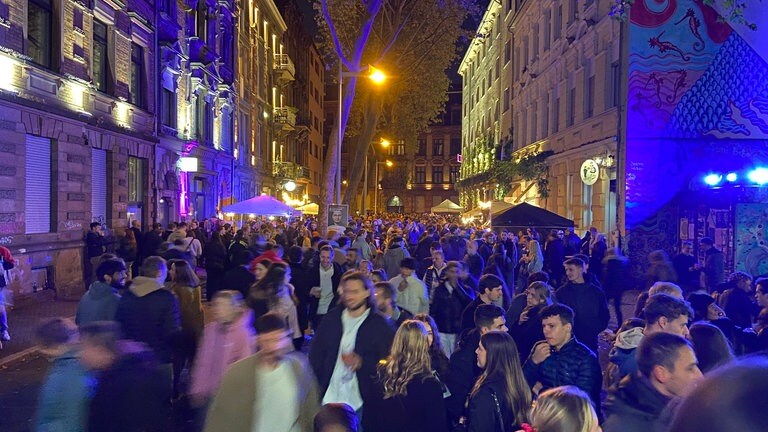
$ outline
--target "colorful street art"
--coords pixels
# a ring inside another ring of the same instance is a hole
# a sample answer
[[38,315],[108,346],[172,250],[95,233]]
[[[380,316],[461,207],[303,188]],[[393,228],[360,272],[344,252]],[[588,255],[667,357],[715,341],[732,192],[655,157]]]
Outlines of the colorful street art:
[[736,209],[735,269],[741,271],[745,271],[753,275],[761,275],[768,274],[768,204],[739,204]]
[[[649,251],[658,248],[673,252],[679,244],[679,201],[691,188],[693,180],[712,170],[748,168],[760,163],[768,165],[768,158],[762,159],[768,147],[768,61],[764,41],[768,39],[768,24],[753,30],[719,20],[717,11],[700,0],[637,0],[630,11],[630,42],[627,120],[626,225],[632,257],[643,261]],[[749,2],[747,13],[756,16],[768,15],[768,2]]]

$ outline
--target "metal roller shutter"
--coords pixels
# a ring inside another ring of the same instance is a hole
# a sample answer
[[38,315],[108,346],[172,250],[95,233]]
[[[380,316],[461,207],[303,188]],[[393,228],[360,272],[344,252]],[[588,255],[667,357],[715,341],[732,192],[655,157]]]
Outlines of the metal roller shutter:
[[107,152],[104,150],[92,148],[92,173],[91,184],[92,200],[91,204],[92,216],[92,221],[96,222],[105,223],[107,215]]
[[26,135],[25,177],[26,181],[25,208],[25,234],[47,233],[51,232],[51,139],[30,135]]

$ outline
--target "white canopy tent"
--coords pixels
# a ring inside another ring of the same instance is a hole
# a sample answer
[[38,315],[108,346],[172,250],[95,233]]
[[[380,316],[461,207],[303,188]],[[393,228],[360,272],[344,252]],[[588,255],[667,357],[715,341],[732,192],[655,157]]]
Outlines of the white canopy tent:
[[277,216],[288,217],[297,215],[302,212],[293,208],[271,196],[267,195],[262,195],[230,205],[223,208],[222,212],[226,214],[229,213],[245,215],[266,216]]
[[431,207],[431,213],[448,213],[459,214],[464,210],[459,205],[453,202],[449,199],[446,199],[438,205]]

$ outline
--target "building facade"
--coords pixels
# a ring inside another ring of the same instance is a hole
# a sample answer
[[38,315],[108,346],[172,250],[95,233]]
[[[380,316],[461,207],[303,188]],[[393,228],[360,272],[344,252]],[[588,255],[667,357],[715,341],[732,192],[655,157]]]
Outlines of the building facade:
[[28,294],[44,288],[54,288],[60,297],[75,297],[84,291],[82,272],[84,232],[93,220],[110,228],[109,233],[123,230],[132,219],[145,224],[157,216],[152,205],[155,199],[154,148],[156,142],[154,116],[156,111],[155,88],[154,10],[149,2],[133,0],[122,3],[98,1],[86,3],[57,0],[13,0],[0,9],[0,152],[0,242],[10,249],[19,262],[18,269],[12,272],[10,288],[17,294]]
[[[416,151],[407,152],[402,142],[391,145],[383,152],[385,160],[382,168],[382,161],[378,161],[378,171],[373,165],[369,165],[369,174],[378,172],[380,177],[375,183],[377,196],[374,203],[369,203],[368,208],[390,212],[429,213],[433,207],[448,199],[458,204],[459,196],[455,186],[459,179],[461,144],[461,117],[462,93],[458,84],[448,91],[445,112],[435,124],[431,125],[418,136]],[[386,159],[394,163],[391,168],[386,167]]]
[[[473,208],[483,201],[502,200],[512,204],[530,202],[572,219],[578,228],[585,229],[595,225],[602,233],[616,229],[617,198],[616,161],[620,73],[619,54],[619,23],[609,16],[610,2],[545,0],[540,2],[513,0],[500,3],[492,2],[462,64],[461,72],[464,79],[464,96],[472,101],[464,107],[462,187],[462,206]],[[499,185],[493,174],[498,159],[517,161],[546,152],[551,154],[546,161],[547,191],[540,190],[537,179],[517,179],[510,185]],[[585,165],[596,172],[585,179],[581,172]]]

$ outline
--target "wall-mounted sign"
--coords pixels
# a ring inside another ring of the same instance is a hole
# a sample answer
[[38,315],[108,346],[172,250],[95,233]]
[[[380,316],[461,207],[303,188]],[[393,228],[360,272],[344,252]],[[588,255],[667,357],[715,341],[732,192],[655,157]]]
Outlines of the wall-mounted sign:
[[596,161],[591,159],[587,159],[582,163],[580,170],[580,176],[583,183],[587,185],[592,185],[596,183],[599,177],[599,172],[600,168]]
[[198,172],[198,158],[192,157],[181,157],[179,160],[178,165],[181,172]]

